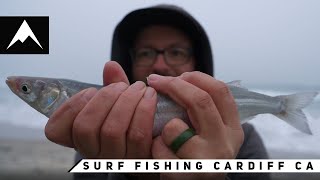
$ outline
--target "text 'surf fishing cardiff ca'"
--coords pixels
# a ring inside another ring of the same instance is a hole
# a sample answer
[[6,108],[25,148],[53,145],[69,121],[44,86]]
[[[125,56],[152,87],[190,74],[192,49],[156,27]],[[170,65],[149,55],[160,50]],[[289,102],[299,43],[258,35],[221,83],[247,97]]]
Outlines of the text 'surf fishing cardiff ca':
[[[258,114],[272,114],[283,120],[295,128],[307,134],[312,134],[306,117],[302,110],[304,108],[312,102],[318,92],[308,92],[286,95],[277,96],[273,97],[250,91],[240,85],[239,81],[234,81],[227,84],[231,91],[237,105],[241,123],[243,124]],[[12,76],[7,78],[6,83],[10,87],[11,91],[35,109],[41,113],[48,117],[62,104],[69,98],[84,89],[92,87],[99,89],[103,86],[79,82],[72,80],[37,77]],[[174,118],[180,118],[190,125],[190,122],[186,111],[166,96],[158,93],[158,97],[157,110],[155,116],[153,130],[153,135],[154,137],[160,134],[162,129],[167,122]]]

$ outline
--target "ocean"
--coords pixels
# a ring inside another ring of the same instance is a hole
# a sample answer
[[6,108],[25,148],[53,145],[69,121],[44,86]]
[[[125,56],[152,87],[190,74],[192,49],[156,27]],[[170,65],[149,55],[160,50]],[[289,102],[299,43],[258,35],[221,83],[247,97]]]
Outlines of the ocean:
[[[268,114],[264,115],[259,115],[249,122],[256,127],[256,128],[265,144],[271,158],[320,158],[320,95],[318,95],[313,103],[303,110],[310,122],[310,124],[313,135],[304,134],[300,132],[276,117]],[[0,84],[0,125],[7,127],[12,127],[27,128],[42,131],[42,133],[48,118],[39,113],[21,100],[17,96],[13,94],[5,84]],[[297,92],[316,90],[315,88],[291,87],[277,87],[277,90],[272,90],[269,88],[251,88],[251,90],[273,96],[278,95],[291,94]],[[6,131],[0,132],[0,136],[10,137],[10,136],[23,138],[23,134],[17,135],[15,131],[11,131],[7,129]],[[45,138],[44,134],[39,134],[36,135]]]

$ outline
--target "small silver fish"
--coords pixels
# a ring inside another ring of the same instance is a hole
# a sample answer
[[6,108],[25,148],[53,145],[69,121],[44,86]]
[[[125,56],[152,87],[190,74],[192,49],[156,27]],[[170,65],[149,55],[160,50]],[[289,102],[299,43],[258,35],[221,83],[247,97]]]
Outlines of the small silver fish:
[[[319,92],[310,92],[288,95],[271,97],[266,95],[250,91],[242,87],[241,86],[239,81],[232,81],[234,82],[227,83],[235,99],[237,105],[241,123],[242,124],[253,118],[259,114],[272,114],[283,120],[292,126],[301,131],[308,134],[312,134],[306,117],[302,110],[302,109],[312,102],[312,101]],[[72,80],[37,77],[11,76],[7,78],[6,82],[10,89],[14,93],[32,107],[49,118],[53,112],[63,103],[69,98],[84,89],[91,87],[99,89],[103,86],[80,82]],[[182,107],[178,105],[168,97],[158,93],[158,99],[157,108],[154,121],[153,134],[154,137],[160,134],[163,127],[168,121],[174,118],[179,118],[183,120],[188,124],[191,125],[186,112]]]

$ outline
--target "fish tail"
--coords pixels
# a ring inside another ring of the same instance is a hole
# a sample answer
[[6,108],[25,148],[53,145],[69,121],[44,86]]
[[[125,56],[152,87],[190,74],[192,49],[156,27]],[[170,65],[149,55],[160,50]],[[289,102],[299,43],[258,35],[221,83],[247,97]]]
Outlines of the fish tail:
[[318,92],[308,92],[304,93],[299,93],[290,95],[278,96],[277,97],[281,99],[284,104],[284,110],[278,114],[274,115],[278,117],[297,129],[307,134],[313,135],[312,134],[312,133],[307,120],[306,116],[302,110],[305,107],[311,103],[316,96],[317,96]]
[[281,96],[276,96],[282,100],[284,106],[284,110],[278,114],[274,115],[278,117],[297,129],[307,134],[312,134],[306,115],[303,113],[302,109],[310,104],[313,100],[318,94],[318,92],[310,92],[306,93],[301,93],[289,95]]

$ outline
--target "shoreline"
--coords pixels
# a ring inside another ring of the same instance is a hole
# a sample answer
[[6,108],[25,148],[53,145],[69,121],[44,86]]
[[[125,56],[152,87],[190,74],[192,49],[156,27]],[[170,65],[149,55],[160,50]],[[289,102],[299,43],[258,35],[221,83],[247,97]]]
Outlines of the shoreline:
[[25,179],[25,177],[32,179],[37,179],[37,177],[48,178],[58,177],[64,179],[72,179],[72,174],[68,173],[68,171],[74,164],[74,159],[75,151],[70,148],[60,146],[49,141],[43,140],[8,139],[0,138],[0,179],[11,179],[14,177],[18,179]]
[[61,146],[47,140],[42,129],[33,128],[29,128],[2,123],[0,123],[0,179],[68,179],[72,179],[73,174],[68,173],[68,171],[74,164],[75,151],[71,148]]
[[41,128],[34,128],[22,126],[6,123],[1,122],[0,125],[0,139],[4,139],[21,140],[41,140],[46,141],[47,139],[45,135],[44,130]]

